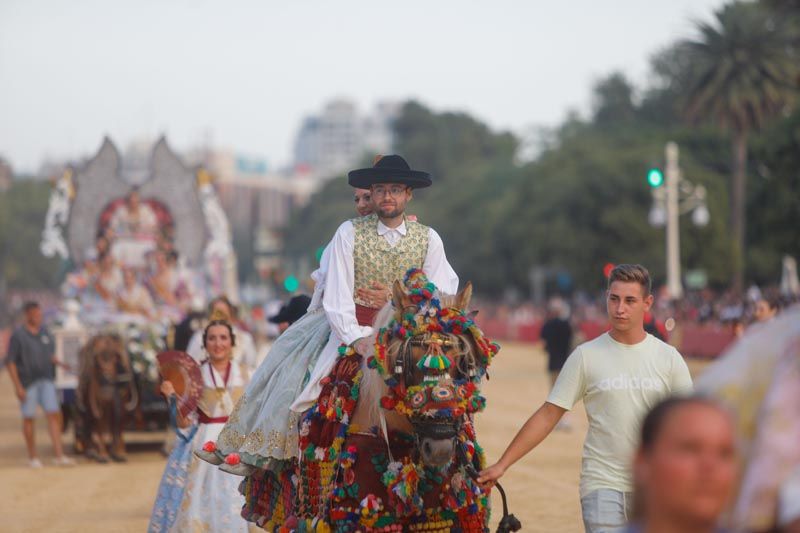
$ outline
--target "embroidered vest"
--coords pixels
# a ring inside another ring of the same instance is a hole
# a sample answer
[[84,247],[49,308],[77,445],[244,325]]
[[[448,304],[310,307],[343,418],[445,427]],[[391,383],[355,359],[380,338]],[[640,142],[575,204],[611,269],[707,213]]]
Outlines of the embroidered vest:
[[[369,288],[373,281],[378,282],[390,287],[395,280],[402,280],[407,270],[413,267],[422,268],[427,254],[429,235],[429,227],[414,221],[405,220],[407,232],[392,248],[385,238],[377,233],[378,215],[372,214],[352,220],[355,231],[353,255],[354,259],[354,288]],[[367,302],[362,301],[354,295],[355,304],[368,305]]]

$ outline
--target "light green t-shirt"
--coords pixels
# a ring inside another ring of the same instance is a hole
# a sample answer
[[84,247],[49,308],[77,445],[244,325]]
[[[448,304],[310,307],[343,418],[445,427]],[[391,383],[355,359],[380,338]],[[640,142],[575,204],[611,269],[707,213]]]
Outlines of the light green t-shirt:
[[617,342],[606,332],[599,337],[576,348],[567,360],[546,402],[569,410],[580,400],[584,400],[589,426],[583,449],[580,489],[581,497],[595,490],[603,488],[627,492],[632,491],[631,465],[638,442],[641,422],[648,411],[663,399],[672,395],[689,394],[692,389],[692,382],[686,363],[675,348],[648,334],[641,343],[628,345]]

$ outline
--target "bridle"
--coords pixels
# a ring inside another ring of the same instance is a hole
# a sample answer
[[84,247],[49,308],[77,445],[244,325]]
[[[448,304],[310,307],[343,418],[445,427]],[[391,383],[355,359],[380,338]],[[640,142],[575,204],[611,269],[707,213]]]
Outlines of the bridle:
[[[415,416],[410,417],[414,432],[413,438],[416,450],[420,451],[422,439],[444,440],[448,439],[454,442],[456,460],[473,480],[477,481],[479,474],[469,459],[464,445],[458,438],[469,415],[465,413],[450,420],[439,417],[430,418]],[[427,346],[431,343],[430,332],[409,338],[398,354],[394,364],[393,373],[402,388],[407,389],[413,378],[413,363],[412,346]],[[456,373],[456,380],[472,380],[477,374],[477,369],[473,358],[465,357],[466,347],[462,338],[456,335],[459,356],[455,357]],[[494,483],[502,498],[503,513],[497,529],[497,533],[515,532],[521,529],[521,523],[514,515],[509,513],[506,494],[500,483]],[[442,347],[452,347],[457,344],[451,338],[434,340]]]

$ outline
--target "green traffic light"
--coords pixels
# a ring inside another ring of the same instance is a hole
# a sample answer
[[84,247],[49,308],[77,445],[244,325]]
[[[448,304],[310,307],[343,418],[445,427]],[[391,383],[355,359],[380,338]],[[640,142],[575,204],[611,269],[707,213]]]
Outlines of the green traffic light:
[[283,285],[286,290],[290,293],[296,291],[299,287],[299,281],[294,275],[288,275],[284,280]]
[[660,168],[651,168],[647,174],[647,181],[650,186],[654,188],[657,188],[663,185],[664,181],[664,175]]

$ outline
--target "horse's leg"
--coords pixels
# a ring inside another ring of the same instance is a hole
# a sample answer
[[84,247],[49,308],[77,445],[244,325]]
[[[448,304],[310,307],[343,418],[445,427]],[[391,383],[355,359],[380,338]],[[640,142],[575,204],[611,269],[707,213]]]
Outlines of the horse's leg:
[[110,431],[112,440],[111,458],[116,462],[126,462],[124,444],[122,438],[123,425],[122,423],[124,412],[122,404],[123,403],[119,389],[115,387]]
[[109,461],[108,445],[110,433],[110,420],[113,416],[112,404],[106,401],[103,406],[103,415],[100,419],[96,419],[96,431],[98,446],[99,461],[104,463]]

